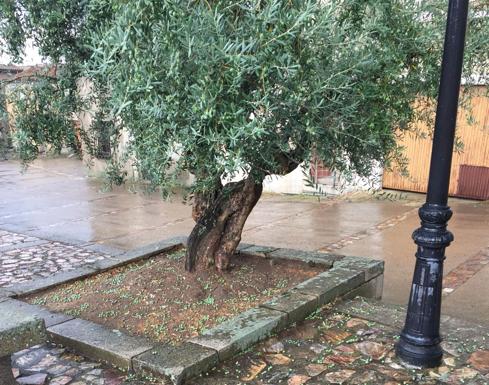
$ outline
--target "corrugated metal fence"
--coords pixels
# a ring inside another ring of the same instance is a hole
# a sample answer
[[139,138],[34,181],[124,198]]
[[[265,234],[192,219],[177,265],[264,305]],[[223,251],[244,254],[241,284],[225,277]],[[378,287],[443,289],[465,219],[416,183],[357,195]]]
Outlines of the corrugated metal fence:
[[[453,154],[450,185],[449,190],[450,195],[478,199],[489,199],[489,99],[485,94],[485,87],[477,87],[477,95],[472,100],[472,115],[475,121],[472,125],[468,123],[466,113],[461,109],[457,121],[457,135],[463,144],[463,150]],[[383,178],[383,187],[400,190],[426,192],[428,178],[432,141],[428,134],[425,138],[410,132],[398,142],[405,148],[404,152],[409,161],[408,168],[409,176],[403,176],[397,171],[385,171]],[[430,132],[428,127],[422,123],[418,123],[419,132],[424,133]]]

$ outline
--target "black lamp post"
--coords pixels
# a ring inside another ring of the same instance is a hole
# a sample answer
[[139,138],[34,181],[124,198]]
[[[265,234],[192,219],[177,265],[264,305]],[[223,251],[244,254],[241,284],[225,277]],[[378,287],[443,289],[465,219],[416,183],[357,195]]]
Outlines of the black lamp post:
[[450,0],[449,5],[435,125],[427,197],[426,202],[420,209],[421,227],[413,232],[413,239],[417,245],[416,262],[405,324],[396,348],[397,356],[405,362],[416,366],[427,367],[439,366],[443,353],[440,345],[441,339],[439,333],[442,292],[443,264],[445,257],[445,249],[453,240],[453,234],[447,230],[447,223],[453,213],[447,205],[450,174],[463,59],[464,44],[468,9],[468,0]]

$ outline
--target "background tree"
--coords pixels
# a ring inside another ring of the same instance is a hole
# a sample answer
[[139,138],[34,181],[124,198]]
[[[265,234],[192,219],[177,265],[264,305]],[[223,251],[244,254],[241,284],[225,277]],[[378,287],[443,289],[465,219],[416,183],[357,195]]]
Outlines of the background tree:
[[[346,175],[369,175],[374,161],[386,164],[401,159],[395,136],[409,130],[418,118],[429,118],[425,104],[414,102],[422,98],[433,99],[437,91],[446,6],[445,1],[377,0],[258,0],[240,1],[218,0],[171,1],[141,0],[126,1],[114,0],[2,0],[0,30],[9,52],[19,58],[26,36],[34,38],[42,53],[56,64],[63,64],[56,85],[64,90],[58,97],[69,99],[75,111],[84,107],[77,94],[76,79],[83,75],[93,82],[100,115],[111,119],[114,139],[123,127],[132,135],[125,159],[132,156],[143,177],[166,193],[173,191],[183,170],[196,176],[191,188],[195,225],[188,241],[186,267],[191,271],[197,264],[212,265],[225,271],[240,240],[245,221],[260,197],[264,178],[270,175],[285,175],[310,159],[313,152],[325,165]],[[479,1],[471,16],[465,74],[487,76],[487,4]],[[39,142],[35,121],[29,120],[30,124],[19,125],[18,130],[36,146]],[[51,136],[62,141],[65,136]]]

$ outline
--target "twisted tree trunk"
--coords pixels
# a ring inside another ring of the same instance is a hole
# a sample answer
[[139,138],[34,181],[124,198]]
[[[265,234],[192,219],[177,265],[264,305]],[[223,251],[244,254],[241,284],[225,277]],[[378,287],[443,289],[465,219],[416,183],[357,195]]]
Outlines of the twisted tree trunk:
[[240,242],[243,228],[247,218],[262,194],[262,183],[256,183],[251,177],[238,182],[232,182],[224,186],[220,185],[213,196],[196,196],[194,200],[193,215],[196,224],[188,239],[185,267],[187,271],[192,271],[199,265],[206,267],[214,265],[220,272],[229,268],[231,258]]

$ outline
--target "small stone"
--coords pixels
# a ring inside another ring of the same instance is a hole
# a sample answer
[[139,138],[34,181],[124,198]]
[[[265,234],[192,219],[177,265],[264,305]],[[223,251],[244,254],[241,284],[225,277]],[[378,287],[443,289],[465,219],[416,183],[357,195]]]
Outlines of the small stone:
[[437,371],[438,371],[439,374],[442,375],[446,374],[450,372],[450,369],[448,367],[444,366],[440,366]]
[[323,363],[326,364],[344,365],[348,365],[352,363],[357,360],[358,357],[353,355],[341,354],[332,354],[324,358]]
[[38,363],[46,354],[46,350],[42,349],[32,349],[25,354],[14,359],[14,365],[22,369],[23,368],[32,366]]
[[317,354],[319,354],[323,352],[327,347],[326,345],[320,344],[314,344],[310,346],[310,350],[311,350]]
[[19,385],[44,385],[47,377],[47,373],[39,373],[30,376],[17,378],[16,381]]
[[280,342],[276,342],[270,345],[267,344],[263,349],[264,352],[267,353],[279,353],[283,352],[285,348],[283,343],[279,341]]
[[351,318],[346,324],[347,327],[350,328],[354,328],[358,326],[362,326],[363,328],[366,324],[366,321],[358,318]]
[[248,369],[247,374],[243,377],[242,378],[243,381],[251,381],[253,380],[266,368],[267,364],[263,361],[259,360],[261,361],[255,362],[253,362]]
[[346,339],[352,335],[346,331],[330,329],[324,332],[324,336],[327,341],[332,344],[338,344],[345,340]]
[[103,370],[101,369],[94,369],[87,373],[87,374],[92,375],[99,376],[101,375]]
[[455,357],[459,357],[460,355],[460,353],[456,344],[450,342],[444,341],[442,341],[441,345],[442,349],[451,355]]
[[80,372],[80,370],[78,368],[74,367],[70,369],[68,369],[65,373],[64,371],[64,375],[72,377],[76,377]]
[[310,378],[309,376],[303,375],[292,375],[294,376],[290,377],[287,383],[287,385],[301,385],[306,383]]
[[53,379],[49,382],[49,385],[65,385],[72,381],[72,377],[66,376],[60,376],[62,377],[57,377]]
[[57,375],[61,374],[65,372],[69,369],[69,366],[59,364],[48,368],[46,372],[52,375]]
[[365,341],[363,342],[357,343],[353,346],[357,349],[362,353],[369,356],[375,360],[380,360],[385,357],[389,350],[389,347],[383,344],[375,342],[369,341]]
[[269,364],[274,365],[287,365],[291,362],[290,358],[282,354],[267,354],[266,356],[265,354],[265,359]]
[[390,362],[392,363],[389,363],[389,366],[392,368],[397,370],[404,369],[404,367],[394,362]]
[[346,370],[339,370],[341,371],[327,373],[324,377],[328,382],[335,384],[342,384],[344,383],[356,373],[354,370],[348,370],[344,369]]
[[319,375],[329,368],[325,365],[317,364],[310,364],[306,366],[305,369],[307,373],[310,377],[314,377]]
[[467,361],[467,363],[471,365],[474,368],[484,373],[489,372],[489,351],[485,350],[481,350],[472,353]]
[[379,384],[383,382],[379,380],[379,376],[377,372],[372,370],[370,370],[362,373],[354,379],[348,381],[348,384],[354,385],[375,384]]
[[452,378],[453,377],[459,380],[464,380],[471,379],[475,377],[479,374],[479,372],[473,369],[467,367],[463,367],[465,368],[458,369],[454,371],[451,377]]
[[443,362],[448,366],[453,367],[455,366],[455,359],[452,357],[448,357],[444,358]]
[[19,377],[20,373],[20,370],[17,368],[12,368],[12,374],[14,378],[15,378]]

